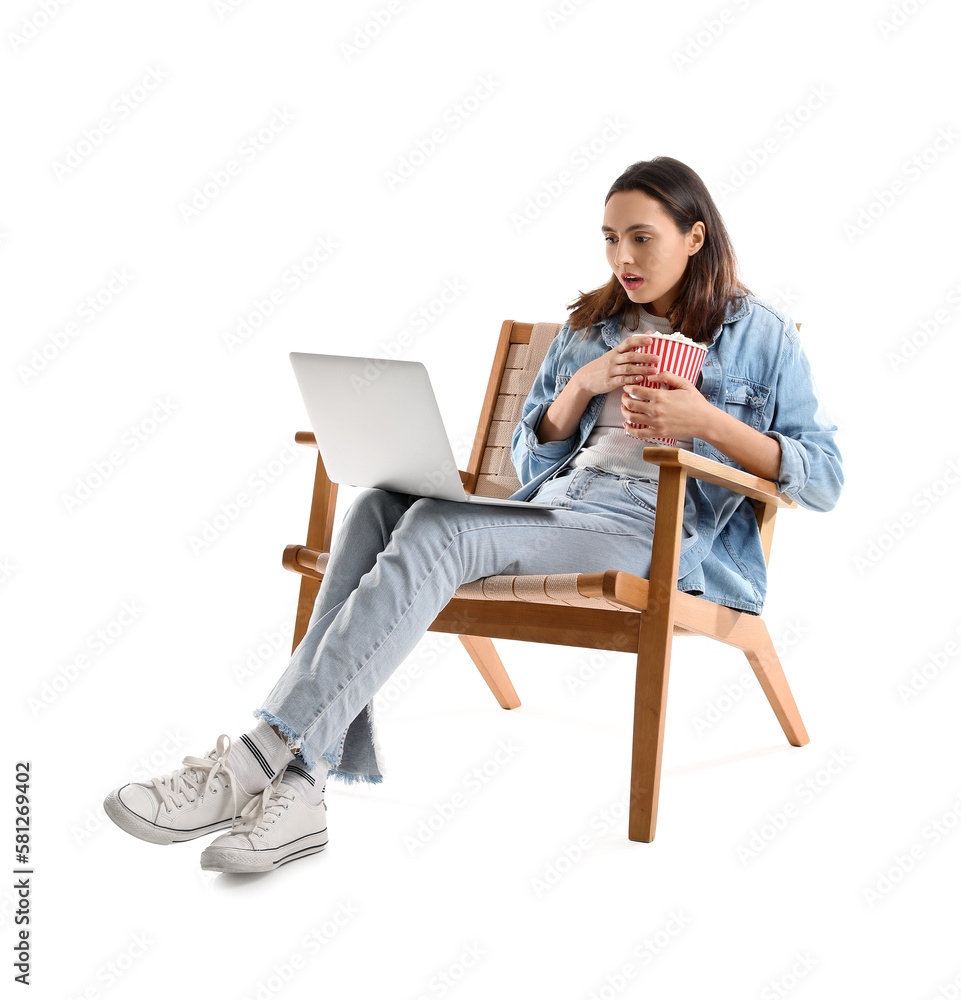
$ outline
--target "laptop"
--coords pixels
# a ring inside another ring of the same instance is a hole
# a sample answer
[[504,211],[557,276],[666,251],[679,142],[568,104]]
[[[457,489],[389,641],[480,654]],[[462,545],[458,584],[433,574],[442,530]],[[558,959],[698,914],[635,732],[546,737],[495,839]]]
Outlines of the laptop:
[[419,362],[290,352],[290,358],[322,459],[332,482],[366,488],[379,488],[411,495],[498,506],[546,509],[566,509],[558,505],[470,495],[464,489],[425,365]]

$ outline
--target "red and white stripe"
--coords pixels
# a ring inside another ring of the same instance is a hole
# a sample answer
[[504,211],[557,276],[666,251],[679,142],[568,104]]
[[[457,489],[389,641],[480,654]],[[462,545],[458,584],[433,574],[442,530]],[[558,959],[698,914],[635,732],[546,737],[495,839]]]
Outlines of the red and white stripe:
[[[659,371],[671,372],[691,382],[695,381],[708,351],[706,346],[688,344],[654,334],[654,340],[648,352],[656,354],[660,357]],[[652,445],[677,446],[677,440],[672,438],[654,437],[642,440]],[[646,387],[669,388],[645,376],[639,384]],[[629,422],[631,427],[641,427],[645,425]]]

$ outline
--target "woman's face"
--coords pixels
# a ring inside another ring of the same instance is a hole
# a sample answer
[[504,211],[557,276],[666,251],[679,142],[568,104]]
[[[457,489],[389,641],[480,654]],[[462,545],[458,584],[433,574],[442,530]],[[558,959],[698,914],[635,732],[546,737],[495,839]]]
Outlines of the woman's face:
[[690,257],[703,246],[705,228],[701,221],[696,222],[688,234],[682,234],[659,201],[640,190],[618,191],[610,197],[605,207],[602,230],[604,236],[608,263],[626,291],[631,301],[642,304],[653,315],[664,316],[677,297]]

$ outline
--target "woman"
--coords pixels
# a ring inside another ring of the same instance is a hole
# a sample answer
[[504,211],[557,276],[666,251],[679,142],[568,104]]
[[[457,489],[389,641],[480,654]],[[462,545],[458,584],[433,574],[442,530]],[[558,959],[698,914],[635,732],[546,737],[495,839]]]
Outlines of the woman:
[[[147,782],[126,785],[106,797],[106,813],[127,832],[154,843],[180,842],[229,828],[202,853],[202,868],[230,872],[267,871],[322,850],[327,842],[324,790],[328,773],[350,780],[381,781],[370,701],[462,584],[492,574],[596,573],[618,567],[645,578],[649,573],[658,469],[641,458],[646,437],[675,437],[683,448],[767,478],[805,507],[829,511],[837,501],[843,480],[834,427],[821,406],[793,321],[754,297],[736,278],[736,262],[723,222],[703,182],[690,168],[669,157],[635,163],[616,180],[606,198],[602,232],[612,276],[605,286],[580,296],[544,359],[512,440],[512,459],[523,484],[513,498],[548,500],[561,510],[492,508],[368,489],[351,505],[335,543],[305,636],[260,710],[256,727],[232,743],[225,735],[205,758],[186,757],[182,769]],[[716,486],[688,479],[678,587],[741,611],[760,612],[766,588],[765,564],[753,508],[743,497]],[[656,376],[659,388],[641,388],[640,379],[657,371],[648,334],[676,331],[709,347],[696,385],[667,372]]]

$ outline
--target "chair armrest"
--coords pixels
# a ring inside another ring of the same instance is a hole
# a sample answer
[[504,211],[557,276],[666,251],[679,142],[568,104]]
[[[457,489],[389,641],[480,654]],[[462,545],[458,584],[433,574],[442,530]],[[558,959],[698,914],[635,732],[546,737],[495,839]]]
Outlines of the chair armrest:
[[645,460],[660,467],[681,467],[692,477],[724,487],[762,503],[777,507],[796,508],[798,503],[779,491],[773,482],[709,459],[701,457],[689,451],[675,447],[645,447],[642,454]]
[[314,434],[307,431],[295,432],[295,442],[307,446],[312,447],[318,451],[311,502],[306,543],[307,547],[314,550],[329,551],[331,546],[334,516],[338,489],[338,484],[332,481],[327,474]]

